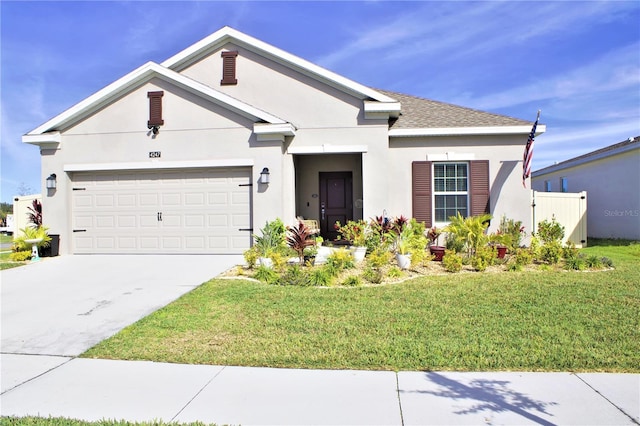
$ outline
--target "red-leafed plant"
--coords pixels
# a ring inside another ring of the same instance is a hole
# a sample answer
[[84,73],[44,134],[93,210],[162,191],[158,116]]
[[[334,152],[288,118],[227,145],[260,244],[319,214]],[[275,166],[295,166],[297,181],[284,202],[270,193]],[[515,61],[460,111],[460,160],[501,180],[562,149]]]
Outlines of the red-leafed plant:
[[36,199],[34,199],[31,206],[27,208],[29,212],[28,215],[29,222],[33,224],[37,228],[42,227],[42,206],[40,202]]
[[315,245],[315,240],[313,237],[313,231],[302,222],[300,221],[297,226],[289,227],[287,229],[287,238],[286,238],[288,246],[296,252],[300,260],[301,265],[304,261],[304,251],[306,247]]

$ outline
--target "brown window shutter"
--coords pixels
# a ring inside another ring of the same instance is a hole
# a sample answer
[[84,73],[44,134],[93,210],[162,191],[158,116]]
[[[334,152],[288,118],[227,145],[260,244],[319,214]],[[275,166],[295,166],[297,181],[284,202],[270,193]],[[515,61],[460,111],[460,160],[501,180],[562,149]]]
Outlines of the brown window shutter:
[[432,224],[432,163],[428,161],[414,161],[412,164],[412,215],[418,222],[424,222],[426,227],[430,228]]
[[489,203],[490,199],[489,176],[489,160],[477,160],[469,162],[470,173],[470,215],[473,216],[490,213],[490,207]]
[[236,59],[238,55],[238,51],[226,51],[221,53],[223,60],[223,77],[221,81],[221,85],[237,85],[236,72]]
[[148,92],[149,104],[149,117],[148,126],[156,126],[163,125],[164,121],[162,118],[162,98],[165,92],[161,91],[155,91],[151,92]]

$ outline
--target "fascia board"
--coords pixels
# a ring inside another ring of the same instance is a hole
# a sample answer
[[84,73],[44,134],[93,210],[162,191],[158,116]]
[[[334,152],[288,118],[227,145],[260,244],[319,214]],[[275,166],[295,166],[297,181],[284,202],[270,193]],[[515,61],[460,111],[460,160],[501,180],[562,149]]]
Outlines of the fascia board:
[[[515,135],[524,134],[528,135],[531,131],[531,127],[527,126],[489,126],[485,127],[462,127],[440,128],[426,128],[404,129],[393,129],[389,130],[389,137],[410,137],[433,136],[456,136],[471,135],[475,136],[486,135]],[[546,125],[538,125],[536,130],[536,136],[546,131]]]
[[219,47],[228,42],[232,42],[252,51],[266,56],[276,62],[295,69],[300,72],[315,79],[319,79],[340,90],[346,89],[351,92],[365,98],[371,98],[380,102],[397,102],[396,100],[372,89],[301,58],[255,38],[229,27],[224,27],[214,33],[161,63],[165,67],[176,70],[180,70],[187,65],[197,60],[206,53]]
[[46,133],[31,135],[26,135],[22,136],[22,142],[40,146],[42,147],[47,146],[56,146],[61,143],[62,138],[60,132],[50,132]]
[[291,123],[277,124],[255,123],[254,126],[253,132],[258,135],[269,134],[281,134],[285,136],[295,136],[295,127]]
[[285,121],[274,116],[182,75],[152,62],[149,62],[95,93],[27,134],[32,135],[42,134],[51,130],[63,127],[92,113],[108,103],[113,99],[130,90],[134,87],[154,77],[158,77],[177,85],[195,94],[233,110],[249,118],[274,123],[285,123]]
[[401,111],[401,106],[400,102],[382,102],[364,101],[364,107],[365,113],[386,113],[391,116],[398,117]]

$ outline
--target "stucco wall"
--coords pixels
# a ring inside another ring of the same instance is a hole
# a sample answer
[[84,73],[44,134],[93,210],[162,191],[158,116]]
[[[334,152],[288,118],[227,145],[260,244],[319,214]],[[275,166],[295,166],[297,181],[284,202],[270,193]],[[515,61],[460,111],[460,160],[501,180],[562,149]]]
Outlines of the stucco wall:
[[[298,128],[334,128],[351,127],[363,122],[362,100],[320,82],[271,60],[232,44],[227,45],[189,67],[181,71],[182,74],[207,85],[290,122]],[[236,69],[237,85],[221,85],[222,71],[222,61],[221,54],[222,50],[237,50]]]
[[568,192],[588,191],[587,230],[588,237],[597,238],[619,238],[640,240],[640,148],[626,152],[548,173],[536,175],[532,180],[534,189],[538,191],[545,191],[544,182],[551,181],[551,191],[560,193],[560,177],[567,177]]
[[456,136],[458,137],[396,138],[391,140],[389,153],[380,162],[377,167],[386,178],[389,197],[387,210],[390,215],[400,215],[411,216],[412,209],[411,188],[411,162],[416,161],[456,161],[489,160],[490,176],[490,211],[494,218],[491,224],[491,232],[497,228],[503,215],[510,219],[522,221],[528,234],[531,230],[531,190],[522,186],[522,165],[521,158],[525,140],[520,136],[508,136],[480,137]]

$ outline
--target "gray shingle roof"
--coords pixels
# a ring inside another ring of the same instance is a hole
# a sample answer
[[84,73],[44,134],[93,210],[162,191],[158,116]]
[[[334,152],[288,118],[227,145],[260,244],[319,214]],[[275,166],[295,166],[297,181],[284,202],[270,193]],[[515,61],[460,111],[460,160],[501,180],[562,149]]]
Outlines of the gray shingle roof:
[[375,89],[390,97],[395,99],[401,103],[402,112],[399,118],[391,124],[390,128],[395,129],[430,128],[465,127],[515,126],[531,125],[532,122],[497,114],[472,109],[451,104],[426,99],[390,91]]

